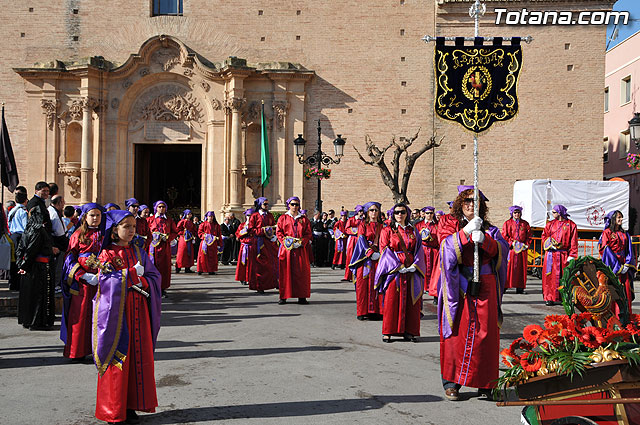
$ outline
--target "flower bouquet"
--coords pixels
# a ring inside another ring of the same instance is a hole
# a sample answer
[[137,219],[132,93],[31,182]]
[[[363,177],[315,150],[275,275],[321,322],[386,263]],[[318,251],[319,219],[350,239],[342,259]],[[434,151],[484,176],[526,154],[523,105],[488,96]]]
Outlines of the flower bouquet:
[[631,168],[640,169],[640,154],[638,154],[628,153],[626,159],[627,165]]
[[331,174],[331,169],[324,168],[310,167],[305,173],[305,178],[308,180],[315,177],[321,180],[324,179],[329,179]]

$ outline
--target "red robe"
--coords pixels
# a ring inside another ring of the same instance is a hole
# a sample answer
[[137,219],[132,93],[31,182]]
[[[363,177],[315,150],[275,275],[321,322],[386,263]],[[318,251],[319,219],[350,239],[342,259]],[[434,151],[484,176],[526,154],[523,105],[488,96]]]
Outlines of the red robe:
[[[280,242],[279,255],[279,294],[280,299],[296,298],[306,298],[310,297],[310,263],[308,254],[311,249],[310,243],[313,236],[309,220],[304,216],[300,215],[296,218],[289,214],[285,213],[279,217],[276,231],[277,237]],[[291,245],[292,241],[297,241],[302,246],[295,248]]]
[[[183,219],[178,222],[177,228],[179,236],[178,243],[176,261],[176,268],[188,268],[193,266],[194,262],[194,253],[195,249],[194,242],[197,230],[195,225],[192,220]],[[190,237],[185,240],[185,231],[190,232]]]
[[[445,339],[440,338],[440,356],[442,379],[473,388],[493,388],[498,377],[500,342],[498,308],[497,302],[499,297],[495,275],[485,269],[491,270],[490,262],[500,254],[498,243],[485,232],[485,239],[480,248],[481,269],[480,276],[480,291],[477,297],[467,296],[461,299],[452,329],[453,334]],[[460,236],[462,266],[473,269],[474,243],[460,228],[458,220],[451,216],[439,233],[443,240],[456,231]]]
[[247,231],[244,230],[248,222],[243,222],[245,223],[241,223],[236,232],[236,237],[240,244],[237,263],[236,268],[235,281],[246,282],[248,281],[247,272],[247,263],[249,246],[251,238]]
[[149,252],[149,247],[153,236],[149,227],[148,219],[143,218],[138,216],[136,219],[136,234],[140,236],[145,237],[145,241],[144,248],[146,252]]
[[221,229],[219,223],[211,223],[205,221],[200,224],[198,231],[198,235],[201,240],[200,246],[198,251],[197,264],[197,271],[201,273],[215,272],[218,271],[218,246],[222,245],[221,234]]
[[[612,250],[620,265],[626,264],[626,260],[628,253],[628,233],[623,231],[613,232],[610,228],[606,228],[601,235],[599,246],[599,251],[601,258],[607,245]],[[632,312],[632,302],[634,298],[633,282],[628,272],[623,274],[615,274],[625,289],[629,311]],[[619,315],[619,309],[617,304],[615,304],[616,315]]]
[[569,219],[563,220],[552,220],[547,223],[542,234],[542,240],[543,248],[547,246],[552,238],[558,243],[557,247],[553,249],[545,251],[542,274],[543,297],[545,301],[550,301],[559,302],[561,300],[558,289],[560,279],[567,262],[567,257],[577,258],[578,254],[578,242],[577,227],[575,223]]
[[507,277],[505,285],[505,289],[512,288],[517,288],[524,289],[526,286],[526,282],[528,259],[528,249],[524,249],[517,253],[515,252],[513,244],[516,241],[526,245],[530,246],[532,242],[532,231],[528,222],[522,219],[517,222],[512,218],[504,222],[501,234],[508,243],[510,247],[508,260]]
[[[129,335],[128,351],[121,365],[121,369],[111,364],[102,376],[98,375],[96,409],[95,417],[101,421],[113,422],[126,421],[126,409],[153,413],[158,405],[154,372],[154,360],[152,332],[147,298],[135,291],[128,289],[124,309],[124,313]],[[131,269],[138,261],[134,248],[130,246],[124,247],[116,245],[112,245],[100,252],[99,259],[101,263],[109,262],[116,270]],[[138,279],[142,284],[143,290],[150,292],[149,284],[144,277]],[[132,273],[127,276],[127,287],[133,286]],[[125,261],[119,266],[113,260],[116,256]]]
[[422,243],[422,247],[425,254],[425,263],[426,267],[425,278],[424,291],[435,297],[437,296],[437,281],[432,282],[431,278],[434,270],[437,266],[437,261],[439,246],[437,234],[437,224],[434,222],[427,222],[423,220],[415,224],[416,228],[421,235]]
[[[391,282],[384,295],[382,334],[403,336],[407,334],[414,336],[420,336],[420,320],[421,302],[413,302],[410,290],[411,283],[407,275],[400,274],[399,283],[395,280]],[[380,238],[380,250],[391,249],[396,253],[400,261],[405,264],[411,264],[413,259],[406,260],[406,255],[400,247],[399,238],[402,237],[408,255],[415,251],[418,242],[415,237],[414,228],[409,224],[403,229],[400,225],[396,234],[392,225],[383,229]]]
[[[343,234],[340,239],[335,239],[335,246],[334,255],[333,259],[332,264],[336,266],[347,266],[346,261],[347,240],[346,231],[346,225],[347,221],[338,220],[334,226],[334,239],[335,237],[335,231],[338,230]],[[342,248],[339,252],[338,247],[341,242]]]
[[250,216],[248,223],[249,233],[251,237],[248,258],[247,275],[250,289],[255,290],[265,290],[278,288],[278,267],[277,244],[269,239],[276,234],[275,225],[275,220],[272,214],[268,212],[263,214],[256,212]]
[[[345,228],[345,233],[348,235],[346,253],[346,262],[347,266],[351,263],[351,258],[353,254],[357,240],[358,226],[362,220],[358,219],[356,215],[348,219]],[[344,279],[351,281],[353,278],[352,272],[350,268],[346,267],[345,272]]]
[[[382,312],[382,296],[378,296],[378,294],[375,290],[375,278],[378,260],[370,260],[371,265],[365,278],[365,266],[358,267],[356,273],[356,279],[355,286],[356,292],[357,316],[370,315],[380,315]],[[382,223],[371,222],[367,223],[362,219],[358,228],[358,236],[364,236],[372,247],[374,252],[379,252],[381,234],[384,226]]]
[[[153,236],[151,245],[149,248],[149,256],[152,260],[162,276],[161,288],[164,290],[170,287],[171,275],[171,249],[170,242],[178,236],[178,231],[174,221],[170,218],[155,217],[155,215],[147,218],[150,230]],[[159,239],[159,234],[164,234],[168,235],[165,240]]]
[[93,306],[92,301],[97,291],[97,286],[88,285],[81,277],[87,272],[97,274],[98,270],[86,264],[89,257],[85,254],[93,254],[97,257],[101,247],[103,237],[100,229],[89,229],[85,235],[87,242],[80,242],[79,237],[79,230],[73,233],[70,239],[67,253],[73,254],[77,259],[77,263],[71,267],[70,275],[64,277],[70,287],[73,279],[79,283],[77,292],[70,289],[71,297],[67,319],[67,338],[63,353],[64,357],[71,358],[82,358],[92,353],[92,346],[91,333]]

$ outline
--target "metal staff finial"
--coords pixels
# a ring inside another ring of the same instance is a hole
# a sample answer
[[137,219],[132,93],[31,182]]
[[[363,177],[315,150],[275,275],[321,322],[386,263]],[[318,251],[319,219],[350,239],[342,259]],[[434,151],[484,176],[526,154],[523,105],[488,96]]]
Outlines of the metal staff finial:
[[469,14],[474,20],[475,24],[474,31],[475,37],[479,37],[479,21],[480,17],[486,13],[486,5],[480,2],[480,0],[475,0],[474,4],[470,6],[469,10]]

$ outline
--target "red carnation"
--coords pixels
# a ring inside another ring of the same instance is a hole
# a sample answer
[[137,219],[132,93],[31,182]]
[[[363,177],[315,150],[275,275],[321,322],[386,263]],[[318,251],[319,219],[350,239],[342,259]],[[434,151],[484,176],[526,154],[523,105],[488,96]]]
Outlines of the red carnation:
[[543,330],[541,326],[533,324],[526,326],[523,331],[523,335],[524,339],[531,343],[536,343],[539,337]]

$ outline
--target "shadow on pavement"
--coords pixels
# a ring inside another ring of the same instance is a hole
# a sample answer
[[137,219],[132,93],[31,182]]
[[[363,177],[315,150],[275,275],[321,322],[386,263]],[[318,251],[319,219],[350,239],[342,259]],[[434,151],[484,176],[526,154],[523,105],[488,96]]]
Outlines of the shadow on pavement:
[[154,414],[141,416],[145,423],[158,424],[191,423],[218,420],[246,418],[266,418],[289,417],[323,415],[379,409],[390,403],[422,403],[443,401],[442,397],[430,395],[372,395],[366,398],[345,399],[337,400],[324,400],[289,402],[203,407],[170,410]]
[[262,319],[270,317],[296,317],[301,315],[299,314],[290,313],[288,314],[267,314],[245,315],[228,315],[221,313],[193,314],[181,313],[173,313],[164,311],[162,317],[162,327],[173,326],[180,326],[201,325],[225,323],[234,323],[249,319]]
[[155,361],[172,360],[177,360],[199,358],[207,357],[218,358],[258,356],[277,354],[284,354],[309,351],[329,351],[342,350],[343,348],[339,346],[309,346],[305,347],[286,347],[264,348],[252,349],[218,350],[190,351],[156,351],[155,356]]

